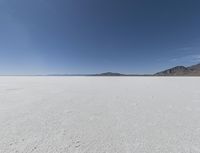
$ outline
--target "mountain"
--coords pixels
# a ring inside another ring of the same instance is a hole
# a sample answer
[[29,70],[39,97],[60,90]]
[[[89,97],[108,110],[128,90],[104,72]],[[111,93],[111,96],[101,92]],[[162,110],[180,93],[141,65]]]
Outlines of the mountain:
[[183,75],[187,73],[189,72],[187,71],[189,71],[187,67],[181,66],[177,66],[172,68],[156,73],[155,75],[164,76],[173,75],[177,76],[175,75]]
[[104,72],[106,73],[94,74],[94,76],[127,76],[124,74],[118,73],[108,72]]
[[110,72],[107,72],[103,73],[91,75],[88,76],[154,76],[151,74],[128,74],[116,73]]
[[200,76],[200,64],[195,64],[197,65],[193,65],[188,67],[182,66],[178,66],[162,71],[155,74],[153,75],[158,76]]
[[189,67],[188,68],[192,70],[199,71],[200,71],[200,62],[199,64],[193,65]]

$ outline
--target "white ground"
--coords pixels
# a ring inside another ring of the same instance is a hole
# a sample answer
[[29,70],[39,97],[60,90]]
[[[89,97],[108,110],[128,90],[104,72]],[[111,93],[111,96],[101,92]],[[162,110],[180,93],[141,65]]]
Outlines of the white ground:
[[77,77],[0,77],[0,153],[200,153],[200,78],[171,77]]

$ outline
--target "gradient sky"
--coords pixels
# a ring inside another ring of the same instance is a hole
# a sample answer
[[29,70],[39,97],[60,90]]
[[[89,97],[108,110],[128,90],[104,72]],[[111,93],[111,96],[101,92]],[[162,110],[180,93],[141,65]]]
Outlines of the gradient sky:
[[181,65],[188,65],[200,62],[200,0],[0,0],[0,74],[44,74],[65,73],[69,74],[74,73],[97,73],[109,71],[125,73],[153,73],[172,66]]

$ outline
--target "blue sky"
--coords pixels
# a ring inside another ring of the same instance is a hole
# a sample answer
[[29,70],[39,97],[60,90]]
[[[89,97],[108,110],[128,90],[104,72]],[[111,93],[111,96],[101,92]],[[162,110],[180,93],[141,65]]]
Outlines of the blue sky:
[[0,74],[25,74],[84,73],[97,73],[109,71],[125,73],[154,73],[163,69],[178,65],[190,65],[200,62],[200,0],[0,0]]

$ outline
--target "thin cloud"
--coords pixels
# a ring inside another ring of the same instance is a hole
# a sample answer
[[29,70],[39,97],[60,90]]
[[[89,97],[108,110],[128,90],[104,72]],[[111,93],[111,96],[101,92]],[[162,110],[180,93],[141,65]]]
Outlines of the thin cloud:
[[193,47],[185,47],[181,48],[178,48],[177,51],[186,51],[194,49]]
[[200,54],[196,54],[194,55],[190,55],[179,57],[178,57],[171,59],[170,60],[171,63],[182,64],[187,64],[200,63]]

